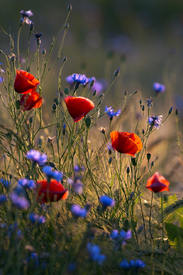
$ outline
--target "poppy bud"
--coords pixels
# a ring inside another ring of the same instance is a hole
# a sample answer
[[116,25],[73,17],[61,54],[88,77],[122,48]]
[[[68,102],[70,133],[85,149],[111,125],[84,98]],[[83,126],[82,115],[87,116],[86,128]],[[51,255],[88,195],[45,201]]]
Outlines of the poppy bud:
[[66,124],[64,122],[63,127],[63,129],[62,134],[65,135]]
[[54,101],[54,103],[58,106],[59,103],[58,98],[55,98]]
[[70,3],[67,8],[68,11],[70,12],[72,9],[72,5]]
[[12,63],[15,62],[16,58],[15,54],[12,54],[12,56],[10,56],[10,60]]
[[151,154],[149,152],[147,155],[147,160],[149,161],[151,157]]
[[93,78],[90,83],[90,87],[94,87],[93,86],[95,82],[95,79]]
[[56,110],[57,106],[55,102],[54,103],[52,107],[54,111]]
[[142,104],[142,100],[140,98],[139,104],[141,105]]
[[29,28],[30,30],[30,32],[32,32],[34,28],[34,22],[32,21]]
[[42,55],[45,55],[46,53],[46,49],[43,49],[42,51]]
[[101,100],[100,100],[97,105],[98,106],[100,106],[102,102]]
[[69,28],[69,24],[67,23],[66,22],[65,29],[68,29]]
[[136,166],[137,162],[136,164],[136,158],[131,158],[132,165],[135,166]]
[[175,114],[178,115],[179,114],[179,110],[177,109],[176,108]]
[[130,172],[130,168],[128,166],[126,171],[128,175]]
[[154,165],[154,161],[151,162],[151,167],[155,166]]
[[145,106],[143,105],[142,107],[142,111],[144,111],[145,110]]
[[20,100],[17,100],[15,103],[15,105],[18,111],[20,108]]
[[85,123],[87,128],[89,128],[91,124],[91,120],[88,116],[86,119],[85,117]]
[[142,129],[142,133],[144,136],[145,131],[146,130]]
[[110,157],[108,163],[111,164],[112,162],[112,157]]
[[138,90],[134,91],[133,95],[137,94],[138,92]]
[[29,120],[30,125],[33,121],[33,118],[31,116],[29,119]]
[[94,90],[93,95],[94,97],[96,94],[96,90]]
[[98,97],[98,99],[102,97],[103,97],[104,94],[102,92]]
[[120,71],[119,67],[114,73],[114,77],[115,77],[119,76],[120,72]]
[[65,63],[67,61],[67,57],[65,56],[63,59],[63,63]]
[[127,96],[128,95],[128,91],[125,91],[124,95]]
[[64,90],[65,95],[68,95],[69,93],[69,89],[66,87]]

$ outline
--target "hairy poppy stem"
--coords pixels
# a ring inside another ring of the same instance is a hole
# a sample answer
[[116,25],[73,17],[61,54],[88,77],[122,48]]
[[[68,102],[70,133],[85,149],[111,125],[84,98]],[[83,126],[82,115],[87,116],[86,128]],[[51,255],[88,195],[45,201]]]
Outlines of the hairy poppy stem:
[[153,191],[152,193],[151,200],[150,210],[149,219],[149,228],[151,239],[153,239],[153,235],[151,229],[151,221],[152,207],[153,195]]

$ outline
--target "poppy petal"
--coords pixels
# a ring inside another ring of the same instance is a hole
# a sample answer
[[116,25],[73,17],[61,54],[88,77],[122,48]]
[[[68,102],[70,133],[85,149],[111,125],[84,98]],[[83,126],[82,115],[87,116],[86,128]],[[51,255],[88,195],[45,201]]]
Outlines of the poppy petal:
[[157,171],[154,175],[147,180],[146,188],[147,188],[156,193],[159,192],[166,191],[170,191],[168,187],[169,186],[169,182],[161,175],[160,175]]
[[77,122],[82,119],[82,118],[88,114],[88,112],[92,110],[95,106],[93,102],[87,98],[83,97],[80,97],[68,96],[64,99],[69,113],[75,122]]
[[41,107],[42,103],[42,98],[38,92],[34,91],[32,93],[28,94],[23,94],[20,101],[20,105],[23,106],[23,111],[30,110],[34,108],[38,108]]
[[14,88],[16,92],[23,94],[26,94],[36,90],[35,89],[40,82],[31,74],[25,71],[21,70],[16,70],[16,76],[14,84]]

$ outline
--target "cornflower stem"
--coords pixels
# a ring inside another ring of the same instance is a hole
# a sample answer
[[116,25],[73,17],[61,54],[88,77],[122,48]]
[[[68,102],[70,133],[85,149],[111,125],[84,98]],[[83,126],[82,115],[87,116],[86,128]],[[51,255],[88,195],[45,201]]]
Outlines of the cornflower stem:
[[28,71],[28,61],[30,46],[30,40],[32,31],[30,31],[29,34],[28,42],[27,49],[26,64],[26,71]]
[[17,65],[18,69],[19,71],[20,69],[20,47],[19,49],[20,36],[22,28],[22,27],[21,25],[18,32],[17,41],[17,59],[18,67]]
[[151,200],[150,210],[149,219],[149,228],[151,239],[153,239],[153,237],[151,229],[151,222],[152,208],[153,195],[153,191],[152,193]]
[[37,77],[38,81],[40,77],[39,66],[39,50],[40,46],[38,42],[37,44]]

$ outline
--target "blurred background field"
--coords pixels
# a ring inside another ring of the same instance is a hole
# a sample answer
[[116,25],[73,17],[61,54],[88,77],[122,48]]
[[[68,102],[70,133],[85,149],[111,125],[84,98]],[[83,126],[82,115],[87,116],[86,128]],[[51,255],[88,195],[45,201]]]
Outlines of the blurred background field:
[[[159,158],[155,163],[155,170],[161,173],[171,181],[171,192],[178,192],[181,197],[182,159],[176,141],[175,114],[175,108],[179,108],[181,123],[183,114],[183,94],[182,90],[183,56],[183,2],[179,0],[145,1],[141,0],[116,0],[110,1],[104,0],[86,1],[82,0],[64,1],[55,0],[51,1],[40,1],[1,0],[1,14],[0,25],[7,32],[11,32],[15,42],[15,55],[16,53],[16,42],[19,25],[20,11],[31,9],[34,14],[30,19],[34,21],[34,33],[39,32],[43,33],[41,40],[40,53],[44,48],[48,53],[53,36],[56,36],[65,20],[67,5],[72,3],[73,9],[69,19],[69,27],[64,44],[61,59],[49,73],[43,85],[44,111],[45,124],[49,122],[51,114],[51,109],[54,99],[57,95],[58,79],[58,74],[64,55],[68,58],[62,74],[62,90],[68,85],[64,77],[73,73],[84,73],[89,77],[94,76],[98,79],[104,79],[110,83],[114,72],[119,66],[120,74],[104,101],[102,108],[113,105],[121,98],[125,91],[131,93],[137,90],[139,91],[130,102],[126,111],[116,127],[124,131],[134,131],[134,127],[140,108],[139,99],[145,104],[146,99],[155,96],[152,86],[154,82],[163,83],[166,87],[166,91],[155,99],[150,115],[161,115],[165,118],[172,105],[174,110],[172,115],[159,130],[152,134],[147,145],[147,152],[152,153],[152,159]],[[25,59],[29,30],[29,26],[25,25],[22,30],[20,41],[20,53]],[[9,54],[9,39],[0,29],[0,47],[5,53]],[[30,53],[33,57],[36,50],[36,42],[33,35],[31,39]],[[107,116],[96,126],[108,126],[108,120]],[[62,33],[55,45],[58,50],[62,37]],[[0,60],[3,64],[2,68],[6,70],[5,60],[1,55]],[[147,109],[142,120],[145,126],[147,119]],[[1,110],[1,118],[6,116]],[[51,60],[55,60],[56,56],[54,53]],[[0,89],[3,93],[3,88],[1,84]]]

